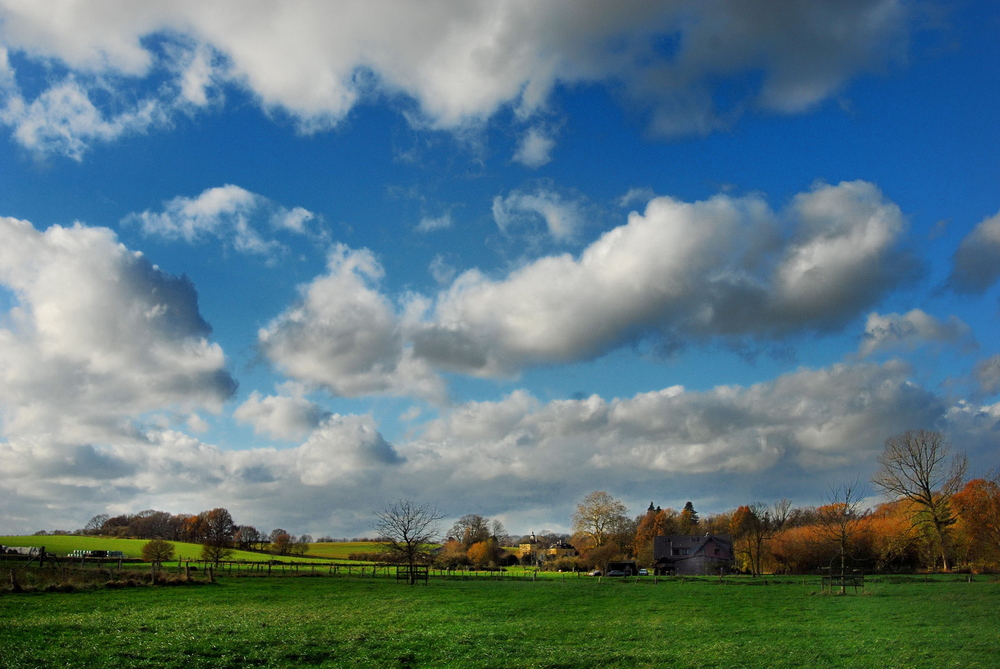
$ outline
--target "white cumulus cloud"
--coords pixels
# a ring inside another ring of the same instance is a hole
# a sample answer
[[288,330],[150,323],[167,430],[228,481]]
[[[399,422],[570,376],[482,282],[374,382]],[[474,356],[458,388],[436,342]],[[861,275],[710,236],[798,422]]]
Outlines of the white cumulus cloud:
[[[444,386],[435,369],[483,376],[512,375],[529,366],[590,359],[616,347],[642,339],[676,343],[721,341],[739,347],[783,340],[799,333],[832,331],[842,327],[919,271],[919,263],[900,246],[906,224],[898,207],[885,199],[875,185],[861,181],[819,186],[795,197],[785,212],[775,213],[759,196],[720,196],[688,204],[665,196],[651,200],[643,213],[631,212],[627,223],[605,233],[575,257],[569,254],[544,256],[495,279],[477,270],[465,271],[431,297],[407,294],[396,304],[377,287],[383,271],[371,252],[338,245],[329,255],[328,272],[302,287],[301,300],[259,332],[262,349],[282,373],[340,395],[393,394],[442,399]],[[521,193],[495,203],[505,216],[524,204]],[[440,282],[450,281],[442,259],[429,268]]]
[[317,405],[302,397],[284,396],[262,396],[255,390],[249,398],[234,411],[233,416],[240,423],[251,424],[256,434],[267,434],[274,438],[290,440],[305,437],[332,414]]
[[559,241],[571,241],[583,222],[586,206],[581,198],[562,194],[551,188],[542,186],[529,191],[515,190],[505,197],[497,196],[493,199],[492,210],[493,218],[498,227],[507,234],[519,226],[531,226],[535,221],[541,220],[551,237]]
[[77,225],[68,228],[54,226],[41,233],[26,221],[0,217],[0,283],[15,295],[15,304],[0,326],[0,401],[5,407],[4,430],[7,435],[42,435],[52,440],[79,442],[104,439],[111,435],[136,435],[132,419],[145,412],[162,409],[218,411],[235,389],[235,383],[226,370],[223,349],[207,340],[211,330],[198,311],[197,293],[189,280],[164,273],[140,254],[124,248],[111,230]]
[[274,203],[266,198],[235,185],[228,184],[221,187],[208,188],[195,198],[179,196],[165,202],[162,212],[145,211],[128,215],[122,222],[137,224],[146,235],[195,243],[210,237],[227,240],[238,252],[269,256],[285,251],[285,247],[277,240],[264,238],[258,230],[260,223],[268,223],[271,228],[309,236],[322,236],[310,228],[309,223],[319,219],[315,214],[301,207],[296,207],[290,210]]
[[533,169],[543,166],[551,161],[551,152],[555,145],[555,141],[541,128],[533,127],[523,136],[511,160]]
[[354,251],[339,243],[328,254],[328,272],[301,288],[301,299],[259,332],[260,345],[267,356],[282,372],[295,379],[324,388],[337,395],[352,396],[371,394],[408,394],[439,401],[444,397],[443,384],[424,362],[414,358],[409,347],[405,345],[402,328],[393,305],[377,289],[376,283],[384,272],[374,255],[366,250]]
[[446,212],[440,216],[435,217],[429,216],[423,217],[415,229],[419,232],[426,233],[446,229],[452,227],[452,220],[450,212]]
[[442,367],[480,374],[510,373],[526,365],[586,359],[633,339],[653,335],[683,342],[717,337],[733,340],[779,339],[803,331],[826,331],[841,327],[896,286],[914,277],[917,262],[899,247],[905,226],[901,212],[872,184],[860,181],[818,186],[797,196],[782,216],[775,214],[761,198],[718,195],[706,201],[687,203],[663,196],[649,202],[644,213],[632,212],[627,223],[602,235],[577,257],[567,254],[543,257],[495,280],[475,270],[466,271],[436,297],[430,314],[413,336],[416,354]]

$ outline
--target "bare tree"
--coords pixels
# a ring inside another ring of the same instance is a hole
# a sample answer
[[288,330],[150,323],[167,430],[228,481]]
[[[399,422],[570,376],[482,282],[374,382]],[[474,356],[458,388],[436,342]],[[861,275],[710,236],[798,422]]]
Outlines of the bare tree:
[[922,525],[931,530],[939,546],[944,571],[948,570],[949,527],[956,522],[949,501],[961,486],[967,467],[966,457],[962,453],[950,458],[951,448],[942,433],[928,430],[909,430],[886,440],[884,450],[878,459],[881,468],[872,477],[873,484],[895,499],[905,499],[911,503],[914,510],[911,522],[915,525]]
[[492,537],[496,539],[501,546],[505,546],[510,544],[510,538],[506,529],[502,522],[498,519],[493,519],[491,522],[491,529]]
[[574,532],[584,534],[592,540],[595,547],[602,547],[608,539],[609,532],[624,519],[626,519],[627,509],[623,503],[617,500],[608,493],[603,491],[595,491],[586,496],[578,506],[572,518]]
[[865,529],[870,515],[869,511],[861,506],[863,491],[859,489],[859,483],[857,479],[852,482],[832,489],[828,497],[828,503],[817,510],[819,530],[822,537],[832,543],[837,548],[835,559],[839,558],[841,586],[841,595],[846,593],[845,577],[847,560],[858,535]]
[[407,499],[399,499],[376,513],[376,521],[373,526],[386,550],[394,560],[407,565],[409,569],[409,584],[415,584],[415,565],[429,561],[428,545],[434,542],[440,534],[439,522],[443,516],[430,504],[419,504]]
[[788,522],[792,514],[792,501],[786,498],[782,498],[774,503],[772,507],[772,517],[774,525],[776,531],[780,531]]
[[476,543],[485,541],[491,537],[490,519],[478,514],[466,514],[461,517],[453,526],[450,531],[450,535],[462,543],[465,548],[467,549]]
[[98,514],[90,519],[83,529],[83,534],[90,535],[99,535],[101,532],[105,523],[109,520],[110,516],[107,514]]
[[305,534],[296,539],[290,549],[291,553],[295,555],[303,556],[307,554],[309,550],[309,544],[313,543],[313,539],[311,535]]

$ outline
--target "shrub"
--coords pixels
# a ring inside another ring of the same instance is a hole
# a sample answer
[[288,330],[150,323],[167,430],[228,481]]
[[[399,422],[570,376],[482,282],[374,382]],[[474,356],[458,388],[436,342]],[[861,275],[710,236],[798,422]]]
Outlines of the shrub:
[[143,545],[141,553],[143,560],[157,564],[172,560],[174,556],[174,545],[170,542],[159,539],[153,539]]

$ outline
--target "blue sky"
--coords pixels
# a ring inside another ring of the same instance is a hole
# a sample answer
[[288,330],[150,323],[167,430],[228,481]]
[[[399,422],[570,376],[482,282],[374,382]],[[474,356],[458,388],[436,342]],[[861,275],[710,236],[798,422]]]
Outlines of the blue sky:
[[432,2],[422,9],[389,0],[363,3],[168,3],[76,2],[52,10],[0,0],[0,476],[2,532],[79,527],[92,515],[156,508],[185,513],[226,505],[240,522],[334,536],[366,534],[374,511],[397,496],[435,503],[448,518],[472,512],[500,518],[515,532],[567,529],[574,504],[592,490],[608,490],[639,513],[649,502],[678,507],[691,499],[702,514],[786,496],[801,505],[820,503],[831,486],[870,475],[885,438],[911,427],[942,430],[979,475],[999,465],[1000,134],[996,130],[999,11],[989,2],[628,2]]

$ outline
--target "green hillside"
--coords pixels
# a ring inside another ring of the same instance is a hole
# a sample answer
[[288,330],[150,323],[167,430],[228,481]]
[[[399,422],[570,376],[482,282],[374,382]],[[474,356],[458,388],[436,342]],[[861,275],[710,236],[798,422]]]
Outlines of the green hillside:
[[[44,546],[46,551],[54,553],[58,556],[64,556],[75,550],[98,550],[121,551],[128,557],[140,557],[142,546],[148,541],[141,539],[124,539],[68,535],[50,535],[46,536],[8,536],[0,537],[0,544],[11,546]],[[263,561],[274,558],[284,561],[305,561],[325,557],[339,557],[339,551],[332,549],[328,552],[311,552],[304,557],[274,556],[264,553],[237,550],[233,551],[232,560]],[[201,545],[182,542],[171,542],[175,547],[175,557],[189,559],[199,559],[201,554]],[[319,546],[328,546],[335,547],[339,544],[315,544]],[[343,551],[344,557],[355,548]],[[342,544],[346,546],[353,546],[357,544]]]
[[328,542],[326,543],[315,543],[309,544],[309,548],[307,556],[312,556],[336,559],[341,560],[347,560],[351,553],[376,553],[381,552],[382,548],[381,544],[373,542]]

